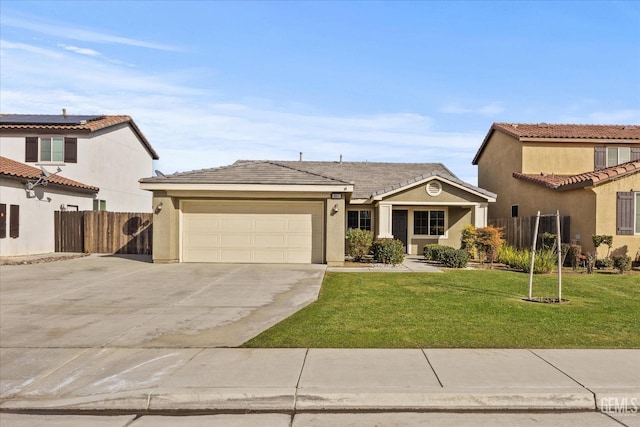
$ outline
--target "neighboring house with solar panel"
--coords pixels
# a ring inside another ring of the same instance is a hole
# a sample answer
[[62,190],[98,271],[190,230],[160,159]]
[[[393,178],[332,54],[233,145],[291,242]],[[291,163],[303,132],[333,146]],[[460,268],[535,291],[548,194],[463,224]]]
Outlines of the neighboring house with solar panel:
[[117,212],[152,212],[151,195],[140,189],[138,181],[153,172],[153,161],[159,157],[149,142],[131,118],[124,115],[67,115],[64,111],[62,115],[38,115],[0,114],[0,252],[2,256],[8,256],[54,252],[54,225],[53,212],[59,210],[105,210]]
[[635,258],[640,257],[640,125],[597,125],[494,123],[486,136],[473,161],[478,167],[478,185],[498,194],[497,201],[488,207],[489,221],[499,218],[534,216],[539,209],[544,214],[553,214],[559,209],[561,216],[570,216],[570,235],[572,241],[582,246],[584,252],[593,252],[592,235],[613,235],[613,254],[623,254]]

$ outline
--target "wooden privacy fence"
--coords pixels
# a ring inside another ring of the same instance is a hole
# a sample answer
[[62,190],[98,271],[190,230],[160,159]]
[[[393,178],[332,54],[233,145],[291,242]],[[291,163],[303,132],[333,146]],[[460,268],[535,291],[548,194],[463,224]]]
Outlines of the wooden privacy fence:
[[[532,242],[532,237],[534,232],[536,216],[528,216],[526,217],[502,218],[487,221],[490,225],[503,228],[505,241],[510,245],[520,249],[531,248]],[[538,239],[541,234],[546,233],[556,234],[556,216],[542,216],[540,220],[538,235]],[[560,221],[561,235],[562,243],[570,243],[570,216],[561,216]],[[540,239],[536,246],[540,248]]]
[[151,254],[152,248],[152,229],[153,213],[131,213],[96,211],[82,211],[76,212],[56,211],[54,216],[55,222],[55,252],[62,252],[103,253],[120,254]]

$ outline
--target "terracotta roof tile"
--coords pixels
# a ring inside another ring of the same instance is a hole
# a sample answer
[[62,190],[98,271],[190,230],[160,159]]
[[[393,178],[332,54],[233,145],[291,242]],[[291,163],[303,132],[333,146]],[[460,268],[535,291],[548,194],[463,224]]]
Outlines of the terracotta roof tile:
[[[16,117],[21,119],[19,123],[0,123],[0,131],[7,130],[11,130],[24,132],[29,131],[61,131],[79,133],[91,133],[114,126],[125,123],[129,124],[140,139],[152,158],[156,160],[160,158],[149,142],[130,116],[126,115],[100,115],[93,119],[80,121],[72,120],[68,123],[60,123],[64,116],[6,114],[0,114],[0,118]],[[56,117],[56,123],[47,123],[42,119],[48,117]],[[33,117],[37,119],[32,123],[24,122],[24,118]],[[69,118],[77,117],[70,115]]]
[[[0,156],[0,176],[5,177],[9,177],[35,181],[41,176],[42,172],[40,169]],[[49,179],[49,184],[55,184],[60,186],[69,187],[91,192],[98,192],[99,188],[78,182],[59,175],[52,175]]]
[[485,137],[471,164],[477,165],[480,157],[492,134],[497,130],[509,135],[521,141],[529,138],[543,140],[549,142],[590,141],[600,144],[640,143],[640,124],[632,125],[605,125],[583,124],[555,124],[539,123],[535,124],[519,123],[494,123]]
[[494,123],[491,129],[498,129],[517,138],[539,138],[562,139],[602,139],[631,140],[640,141],[640,125],[602,125],[580,124],[549,124],[543,123],[533,124],[511,123]]
[[555,190],[566,190],[601,184],[610,180],[624,177],[640,173],[640,161],[632,161],[615,166],[603,169],[573,175],[537,174],[529,174],[513,173],[514,178],[543,186]]

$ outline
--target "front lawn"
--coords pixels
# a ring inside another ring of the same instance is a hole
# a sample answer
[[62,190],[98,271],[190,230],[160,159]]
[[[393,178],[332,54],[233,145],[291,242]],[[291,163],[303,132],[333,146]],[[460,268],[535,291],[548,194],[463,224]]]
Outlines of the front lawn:
[[[563,297],[570,301],[562,304],[549,304],[525,302],[528,286],[528,274],[490,270],[463,270],[441,273],[348,273],[330,272],[326,274],[319,300],[244,344],[245,347],[382,348],[640,348],[640,275],[636,273],[624,275],[610,274],[566,274],[563,278]],[[534,277],[533,297],[557,297],[556,275],[538,275]]]

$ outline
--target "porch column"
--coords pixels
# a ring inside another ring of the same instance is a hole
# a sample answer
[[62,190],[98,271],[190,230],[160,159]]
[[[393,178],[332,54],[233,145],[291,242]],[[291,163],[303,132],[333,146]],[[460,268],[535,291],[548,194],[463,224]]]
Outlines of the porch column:
[[473,218],[474,225],[479,228],[486,227],[487,225],[487,221],[488,203],[481,203],[475,206]]
[[378,206],[378,222],[378,233],[377,238],[393,238],[392,229],[392,205],[380,203]]

